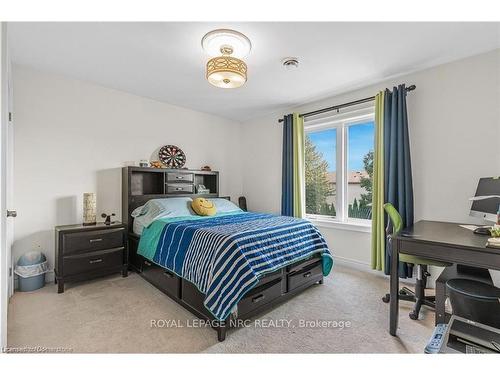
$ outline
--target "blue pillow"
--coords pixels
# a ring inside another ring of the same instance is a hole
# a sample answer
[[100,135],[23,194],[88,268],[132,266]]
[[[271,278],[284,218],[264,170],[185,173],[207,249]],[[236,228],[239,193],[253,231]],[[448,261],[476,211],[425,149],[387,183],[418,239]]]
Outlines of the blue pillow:
[[192,199],[188,197],[179,197],[177,198],[171,198],[155,199],[149,200],[146,204],[135,209],[130,215],[135,218],[140,216],[143,220],[144,225],[147,227],[156,219],[168,217],[176,217],[197,216],[191,208]]
[[220,198],[215,198],[211,199],[209,198],[210,202],[211,201],[215,204],[217,211],[217,213],[221,213],[239,211],[243,211],[236,205],[232,202],[226,199]]

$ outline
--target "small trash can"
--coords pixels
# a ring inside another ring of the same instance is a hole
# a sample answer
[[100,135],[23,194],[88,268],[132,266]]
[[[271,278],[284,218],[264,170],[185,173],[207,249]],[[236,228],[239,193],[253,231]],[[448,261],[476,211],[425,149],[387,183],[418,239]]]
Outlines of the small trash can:
[[21,256],[17,262],[15,269],[15,273],[19,276],[18,281],[19,290],[22,292],[27,292],[36,290],[43,287],[45,284],[45,274],[48,270],[48,263],[44,254],[38,251],[32,251]]

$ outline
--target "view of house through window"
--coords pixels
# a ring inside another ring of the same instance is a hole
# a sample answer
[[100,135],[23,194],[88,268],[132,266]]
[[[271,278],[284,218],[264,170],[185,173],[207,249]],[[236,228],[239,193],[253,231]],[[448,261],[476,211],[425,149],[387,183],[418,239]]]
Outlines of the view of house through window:
[[[349,219],[371,219],[374,136],[374,124],[373,115],[369,115],[359,119],[350,119],[336,123],[330,127],[322,127],[318,130],[306,128],[305,147],[305,176],[306,214],[332,217],[343,222]],[[344,166],[337,156],[337,145],[341,145],[340,155],[343,155]],[[346,138],[338,142],[337,136]],[[343,195],[336,193],[341,190],[345,191]]]
[[371,219],[372,186],[373,168],[374,126],[374,122],[370,120],[366,122],[348,126],[348,152],[347,165],[348,181],[347,192],[348,218]]

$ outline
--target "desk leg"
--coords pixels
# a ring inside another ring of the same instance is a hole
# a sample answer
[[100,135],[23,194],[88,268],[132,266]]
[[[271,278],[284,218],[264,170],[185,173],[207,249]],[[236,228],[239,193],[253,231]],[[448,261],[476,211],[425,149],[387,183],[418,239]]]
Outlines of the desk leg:
[[398,324],[399,300],[399,279],[398,274],[399,252],[399,242],[396,238],[393,243],[392,252],[391,262],[390,283],[390,314],[389,331],[392,336],[396,336]]

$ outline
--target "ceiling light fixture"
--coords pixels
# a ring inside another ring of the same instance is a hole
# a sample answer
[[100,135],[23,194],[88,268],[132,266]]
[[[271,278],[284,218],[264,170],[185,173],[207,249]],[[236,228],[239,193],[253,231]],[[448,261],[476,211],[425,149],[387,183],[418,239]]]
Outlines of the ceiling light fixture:
[[202,48],[211,56],[215,56],[208,61],[206,65],[206,78],[212,85],[222,88],[234,88],[241,87],[247,81],[247,65],[241,58],[247,55],[251,49],[251,42],[246,36],[236,31],[227,29],[218,29],[207,33],[202,39]]

